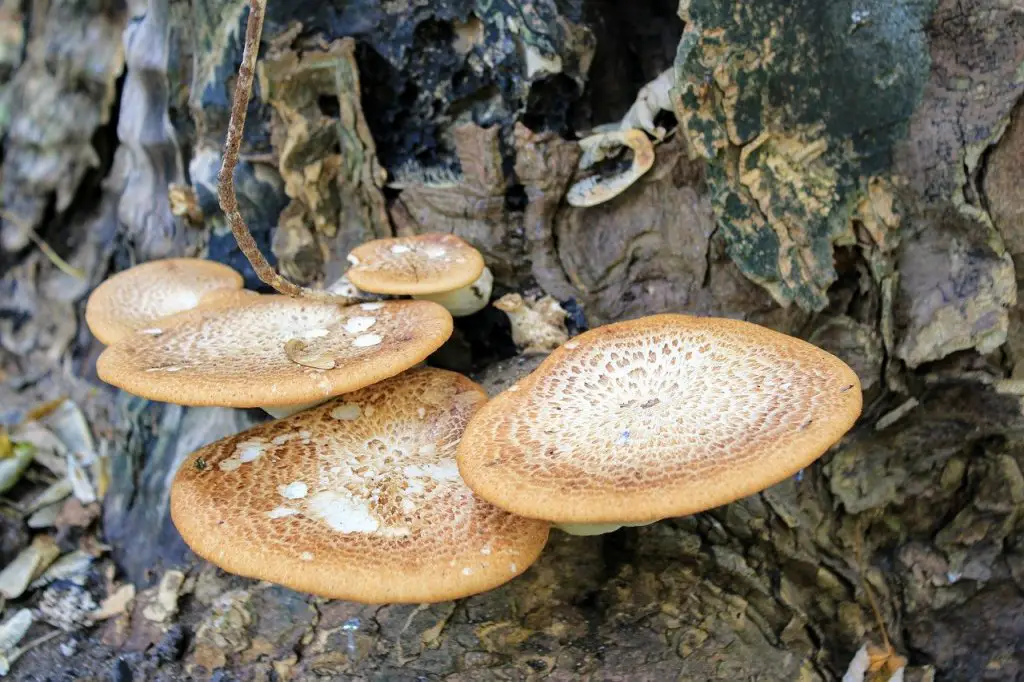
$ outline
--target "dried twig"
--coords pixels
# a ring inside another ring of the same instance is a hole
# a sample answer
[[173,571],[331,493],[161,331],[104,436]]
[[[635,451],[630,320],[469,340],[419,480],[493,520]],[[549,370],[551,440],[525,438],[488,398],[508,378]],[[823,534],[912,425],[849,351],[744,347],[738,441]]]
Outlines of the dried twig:
[[260,251],[239,211],[233,176],[238,161],[248,104],[251,93],[267,0],[250,0],[243,54],[238,74],[225,144],[221,169],[218,175],[219,187],[219,202],[241,251],[246,256],[260,280],[284,295],[346,305],[356,302],[353,298],[297,285],[276,272]]

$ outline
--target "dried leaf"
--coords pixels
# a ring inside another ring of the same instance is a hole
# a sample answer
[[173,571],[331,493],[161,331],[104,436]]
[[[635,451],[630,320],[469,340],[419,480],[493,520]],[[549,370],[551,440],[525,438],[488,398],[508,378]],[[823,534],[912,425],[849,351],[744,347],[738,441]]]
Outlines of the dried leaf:
[[129,583],[120,586],[101,602],[100,606],[92,613],[92,619],[95,621],[105,620],[128,612],[133,604],[135,596],[135,586]]
[[45,419],[41,420],[62,442],[68,450],[76,454],[84,465],[89,465],[96,456],[96,449],[94,440],[84,415],[74,402],[70,400],[63,400]]
[[76,499],[80,501],[84,506],[96,502],[97,498],[95,491],[85,471],[75,455],[70,452],[66,455],[68,477],[71,483],[73,493]]
[[60,480],[56,481],[49,486],[32,501],[27,506],[24,510],[24,514],[30,514],[44,507],[55,504],[62,501],[72,493],[72,485],[70,480],[63,476]]
[[28,518],[27,525],[33,529],[41,529],[53,527],[63,505],[62,502],[56,502],[45,506],[39,509]]
[[333,369],[336,365],[334,358],[309,351],[307,342],[297,339],[293,339],[286,342],[284,350],[288,358],[297,364],[307,367],[324,370]]
[[6,429],[0,429],[0,460],[4,460],[13,457],[14,454],[13,449],[13,445]]
[[34,448],[30,445],[24,444],[18,444],[12,448],[12,456],[4,459],[0,459],[0,494],[7,492],[17,483],[33,459]]
[[86,573],[94,560],[92,556],[80,550],[75,550],[59,558],[36,579],[28,586],[32,589],[38,589],[47,585],[56,580],[66,580]]
[[17,426],[11,433],[12,440],[17,443],[31,444],[35,448],[34,457],[35,461],[51,471],[55,475],[62,478],[65,476],[66,466],[63,460],[67,450],[64,444],[59,438],[40,423],[35,421],[28,421]]
[[26,548],[0,572],[0,594],[9,599],[17,598],[23,594],[31,582],[45,571],[59,555],[60,551],[55,540],[50,536],[44,535],[35,537],[30,546]]
[[24,608],[16,612],[2,624],[0,624],[0,655],[5,654],[13,650],[18,644],[28,631],[33,622],[33,617],[30,609]]

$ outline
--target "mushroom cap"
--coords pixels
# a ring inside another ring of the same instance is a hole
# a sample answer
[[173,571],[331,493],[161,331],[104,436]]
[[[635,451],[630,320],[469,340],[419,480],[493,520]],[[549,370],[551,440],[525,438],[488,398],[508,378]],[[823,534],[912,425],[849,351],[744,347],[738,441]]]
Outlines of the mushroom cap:
[[160,326],[142,330],[104,350],[96,362],[99,379],[129,392],[153,400],[186,405],[241,407],[265,407],[319,402],[395,375],[420,362],[445,342],[452,333],[452,317],[441,305],[425,301],[385,301],[343,306],[276,295],[263,295],[240,301],[228,297],[160,321]]
[[491,589],[523,573],[538,557],[548,537],[549,524],[509,514],[476,497],[460,478],[453,455],[465,425],[487,398],[481,386],[447,369],[424,368],[411,371],[282,420],[266,423],[197,450],[181,466],[171,488],[171,519],[195,553],[230,572],[283,585],[307,593],[368,603],[423,603],[453,599]]
[[565,343],[542,362],[534,372],[489,402],[470,422],[456,455],[464,481],[481,497],[513,513],[560,523],[605,523],[640,522],[690,514],[732,502],[782,481],[819,457],[853,426],[862,409],[861,385],[855,372],[833,355],[798,339],[743,321],[664,314],[598,327]]
[[485,265],[481,253],[462,239],[452,234],[424,233],[415,236],[374,240],[367,242],[352,250],[348,258],[352,264],[346,273],[351,283],[364,291],[381,294],[398,295],[430,294],[451,291],[473,284],[481,275]]
[[213,261],[195,258],[172,258],[151,261],[135,266],[111,276],[94,289],[87,302],[85,316],[88,327],[101,343],[109,346],[137,330],[150,326],[155,320],[197,307],[206,294],[220,290],[240,290],[243,285],[243,277],[230,267]]

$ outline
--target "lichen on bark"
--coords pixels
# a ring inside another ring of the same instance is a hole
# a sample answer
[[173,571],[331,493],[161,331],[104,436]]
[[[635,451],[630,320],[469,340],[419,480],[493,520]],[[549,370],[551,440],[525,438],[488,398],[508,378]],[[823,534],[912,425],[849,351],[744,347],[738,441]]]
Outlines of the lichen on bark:
[[781,305],[795,304],[815,312],[827,304],[826,290],[837,277],[832,261],[833,245],[853,243],[851,219],[871,177],[889,170],[893,145],[906,134],[909,120],[928,77],[929,55],[923,32],[932,4],[913,2],[788,2],[732,3],[719,0],[683,0],[679,12],[687,26],[676,57],[676,114],[695,151],[708,160],[708,177],[716,218],[728,241],[730,255],[746,275],[766,288]]

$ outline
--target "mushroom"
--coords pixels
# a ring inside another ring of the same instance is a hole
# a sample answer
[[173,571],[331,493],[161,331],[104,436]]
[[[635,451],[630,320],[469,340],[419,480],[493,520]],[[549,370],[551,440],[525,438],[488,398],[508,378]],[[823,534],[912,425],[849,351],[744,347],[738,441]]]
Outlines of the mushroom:
[[351,283],[365,291],[379,294],[410,295],[414,298],[433,301],[443,306],[454,316],[467,316],[484,308],[490,299],[493,283],[493,275],[486,265],[479,251],[456,235],[437,233],[423,233],[415,236],[374,240],[363,244],[353,250],[348,257],[351,265],[346,274]]
[[575,337],[553,352],[535,371],[492,400],[472,418],[456,455],[464,481],[481,497],[509,512],[550,521],[571,533],[607,532],[620,526],[650,523],[664,518],[692,514],[754,494],[794,474],[820,456],[853,426],[863,406],[858,375],[838,358],[801,340],[743,321],[664,314],[603,326]]
[[113,344],[138,330],[148,327],[161,318],[194,308],[213,292],[236,291],[243,289],[243,277],[229,266],[212,261],[194,258],[173,258],[146,262],[115,274],[96,287],[87,300],[85,315],[86,323],[96,338],[105,345]]
[[171,489],[171,517],[183,538],[197,554],[229,572],[325,597],[369,603],[421,603],[455,599],[497,587],[524,572],[539,556],[550,532],[548,523],[511,515],[476,497],[460,478],[453,455],[466,423],[488,398],[481,386],[452,371],[425,368],[413,370],[288,418],[264,424],[206,446],[192,454],[178,471]]
[[606,177],[594,175],[585,178],[573,184],[566,193],[566,202],[575,207],[592,207],[610,200],[625,191],[650,169],[653,165],[655,157],[652,143],[643,131],[636,129],[629,129],[596,133],[580,140],[579,144],[583,153],[578,162],[578,171],[587,171],[623,147],[627,147],[633,151],[633,160],[628,170]]
[[418,363],[443,344],[452,332],[452,316],[438,304],[425,301],[388,301],[342,306],[277,295],[258,295],[241,304],[228,298],[161,320],[158,327],[143,329],[104,350],[97,360],[97,375],[105,382],[148,399],[186,405],[237,407],[260,407],[278,418],[400,373]]

